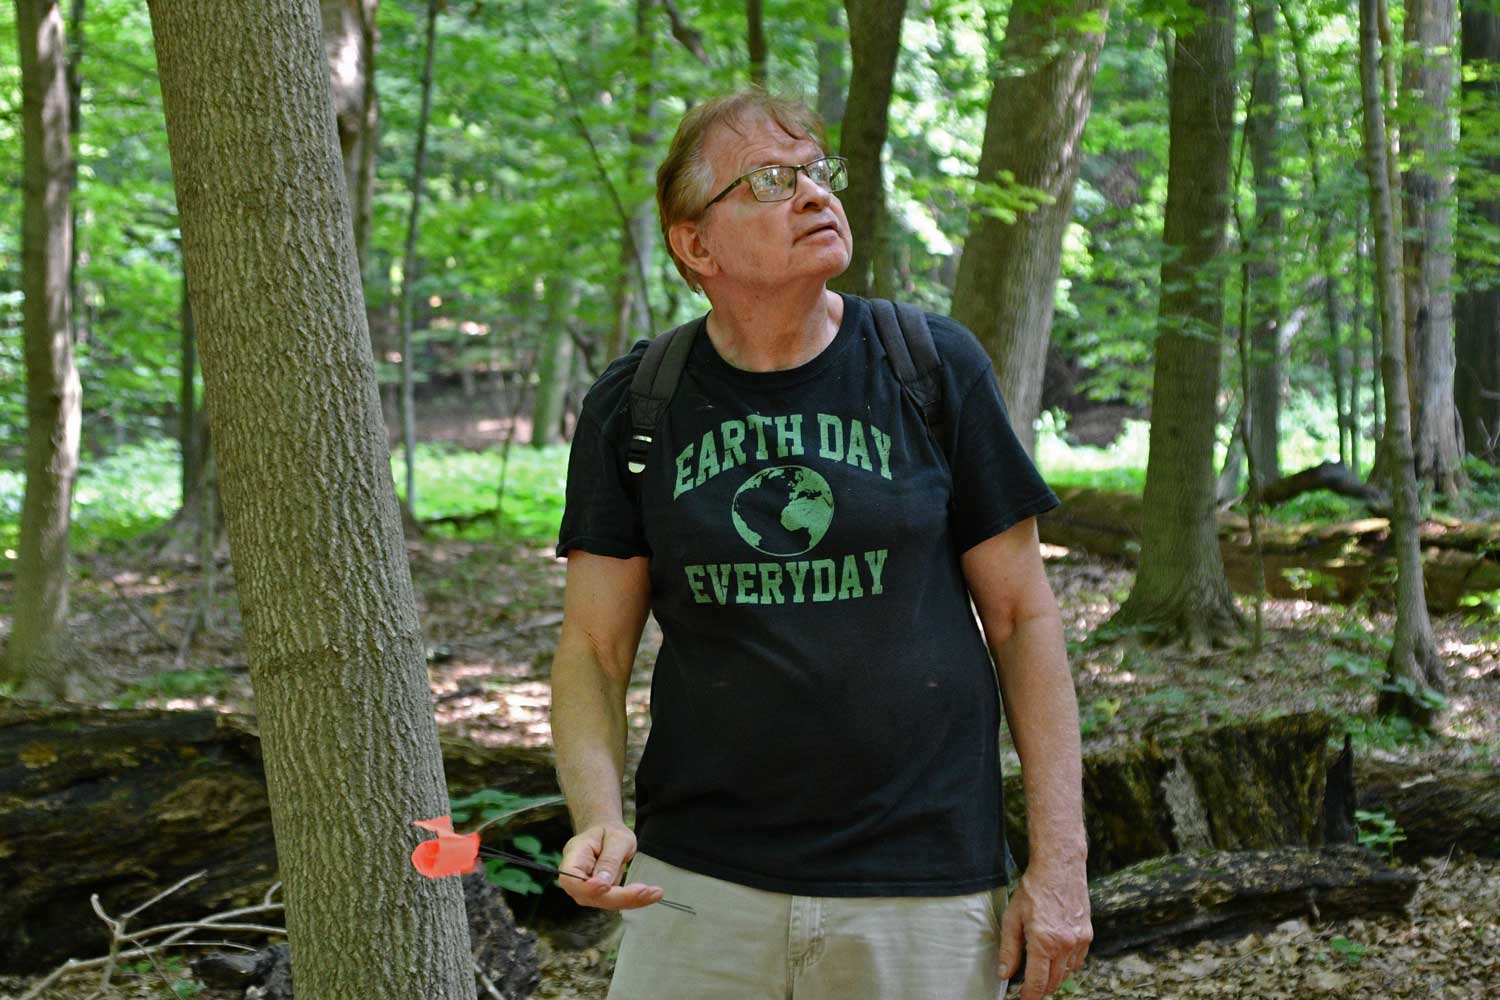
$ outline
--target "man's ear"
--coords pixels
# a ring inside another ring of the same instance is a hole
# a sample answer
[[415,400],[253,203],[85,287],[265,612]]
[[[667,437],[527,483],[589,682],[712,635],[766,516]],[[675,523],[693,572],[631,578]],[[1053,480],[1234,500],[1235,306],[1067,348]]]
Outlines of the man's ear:
[[704,244],[703,235],[696,221],[679,222],[669,228],[668,235],[672,250],[683,263],[700,277],[716,275],[719,269],[716,259]]

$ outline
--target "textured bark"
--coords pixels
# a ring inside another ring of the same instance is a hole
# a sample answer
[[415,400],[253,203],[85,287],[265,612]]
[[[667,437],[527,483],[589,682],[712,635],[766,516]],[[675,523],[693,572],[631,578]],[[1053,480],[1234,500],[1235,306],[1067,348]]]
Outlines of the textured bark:
[[1245,126],[1255,199],[1255,214],[1248,241],[1251,257],[1248,265],[1253,292],[1249,302],[1248,436],[1254,474],[1262,486],[1280,477],[1279,452],[1281,378],[1281,318],[1284,305],[1280,263],[1283,235],[1283,189],[1279,128],[1281,95],[1276,0],[1252,0],[1250,24],[1254,49],[1250,101]]
[[1410,122],[1403,131],[1402,159],[1410,164],[1401,178],[1404,203],[1404,297],[1405,333],[1412,391],[1412,446],[1417,480],[1452,498],[1468,483],[1462,467],[1462,430],[1453,394],[1455,368],[1453,298],[1453,201],[1454,115],[1452,107],[1457,41],[1455,0],[1407,0],[1401,105]]
[[[1396,597],[1390,578],[1392,551],[1390,521],[1381,515],[1333,525],[1261,523],[1259,530],[1268,590],[1271,596],[1347,604],[1364,595],[1389,605]],[[1500,589],[1500,526],[1485,522],[1425,521],[1420,530],[1427,607],[1435,614],[1458,611],[1463,597]],[[1143,503],[1139,496],[1114,491],[1058,490],[1064,506],[1037,520],[1043,543],[1079,549],[1135,563],[1142,533]],[[1253,593],[1255,557],[1245,517],[1226,513],[1217,517],[1217,535],[1222,561],[1232,589],[1239,593]]]
[[888,115],[906,0],[846,0],[852,66],[849,93],[840,139],[840,153],[849,159],[849,188],[843,202],[853,241],[852,261],[847,271],[829,284],[846,292],[869,297],[882,282],[874,273],[877,261],[889,258],[885,248],[887,223],[881,157],[888,132]]
[[1160,313],[1152,391],[1152,411],[1140,569],[1131,592],[1113,622],[1150,629],[1157,640],[1181,640],[1191,646],[1219,643],[1243,625],[1226,580],[1215,533],[1213,447],[1223,330],[1223,266],[1233,114],[1234,7],[1230,0],[1198,0],[1193,6],[1203,16],[1177,38],[1171,73],[1169,170],[1161,282]]
[[1090,954],[1104,956],[1152,945],[1186,945],[1202,939],[1235,937],[1297,918],[1314,922],[1354,918],[1367,919],[1380,914],[1402,917],[1422,878],[1414,871],[1393,869],[1363,847],[1340,846],[1323,850],[1298,848],[1258,851],[1183,854],[1152,860],[1090,884],[1091,914],[1095,935]]
[[[58,709],[24,710],[0,707],[0,851],[7,861],[0,869],[0,971],[27,972],[107,951],[108,931],[91,913],[87,896],[97,891],[108,913],[120,913],[195,871],[207,874],[151,909],[154,922],[201,918],[207,913],[261,897],[279,877],[265,779],[263,746],[255,718],[207,711]],[[539,804],[505,827],[491,826],[484,835],[493,847],[523,829],[554,845],[570,834],[550,752],[538,749],[484,746],[462,738],[439,737],[450,791],[455,797],[492,787],[521,795],[555,797],[556,805]]]
[[[1321,713],[1303,713],[1158,736],[1084,757],[1084,813],[1089,845],[1088,872],[1093,879],[1152,857],[1199,849],[1244,850],[1291,845],[1313,847],[1323,844],[1325,790],[1328,768],[1325,749],[1332,721]],[[1007,775],[1005,789],[1006,837],[1019,866],[1024,867],[1029,854],[1025,803],[1020,775]]]
[[385,444],[317,5],[313,0],[153,0],[150,5],[174,177],[226,519],[262,736],[267,784],[297,982],[308,995],[325,998],[473,996],[462,897],[457,883],[413,878],[407,858],[422,835],[410,822],[449,811],[423,649]]
[[1411,863],[1425,857],[1445,857],[1456,848],[1486,857],[1500,857],[1500,775],[1492,768],[1460,770],[1449,768],[1438,770],[1411,762],[1362,759],[1355,764],[1358,808],[1384,812],[1394,820],[1407,839],[1396,844],[1396,855]]
[[994,362],[1014,430],[1029,454],[1033,451],[1063,238],[1071,217],[1073,193],[1082,153],[1080,138],[1090,110],[1092,89],[1108,6],[1106,0],[1017,0],[1010,13],[1003,48],[997,60],[978,172],[982,184],[1011,182],[1043,192],[1043,203],[1009,222],[989,214],[974,212],[955,283],[952,308],[953,317],[975,332]]
[[762,0],[746,0],[747,43],[750,77],[752,84],[762,87],[767,86],[767,69],[768,57],[763,18]]
[[70,562],[68,539],[72,496],[78,465],[81,414],[80,383],[73,353],[70,284],[72,266],[70,192],[72,164],[68,126],[69,109],[63,17],[57,0],[16,0],[22,96],[23,192],[22,254],[23,324],[27,409],[26,479],[17,556],[14,617],[0,679],[27,693],[60,696],[77,693],[78,676],[65,648]]
[[[1500,279],[1492,267],[1483,280],[1475,280],[1480,269],[1476,262],[1464,261],[1459,268],[1467,281],[1456,308],[1457,326],[1455,400],[1461,415],[1465,448],[1471,454],[1500,465]],[[1500,99],[1500,8],[1467,2],[1462,9],[1462,60],[1465,67],[1484,72],[1483,78],[1465,79],[1462,87],[1466,105],[1473,100],[1477,115],[1488,114]],[[1460,210],[1491,226],[1500,226],[1500,200],[1472,200],[1462,205]],[[1500,157],[1492,154],[1462,169],[1475,171],[1474,183],[1500,173]],[[1475,145],[1470,133],[1484,129],[1475,122],[1460,123],[1464,144]]]
[[[1388,669],[1394,683],[1405,679],[1417,689],[1443,687],[1441,669],[1425,599],[1417,520],[1417,494],[1407,390],[1404,309],[1399,251],[1399,188],[1385,124],[1386,95],[1393,89],[1391,82],[1389,24],[1383,0],[1360,0],[1360,55],[1365,161],[1369,184],[1376,249],[1376,273],[1382,337],[1381,369],[1385,401],[1385,435],[1380,448],[1392,483],[1393,512],[1391,530],[1397,565],[1397,617]],[[1377,707],[1383,712],[1396,712],[1424,725],[1430,724],[1432,712],[1419,697],[1382,691]]]
[[345,180],[350,196],[352,222],[360,269],[364,273],[373,200],[375,155],[378,142],[379,115],[374,61],[376,37],[375,22],[378,0],[321,0],[323,39],[329,62],[331,86],[344,166]]

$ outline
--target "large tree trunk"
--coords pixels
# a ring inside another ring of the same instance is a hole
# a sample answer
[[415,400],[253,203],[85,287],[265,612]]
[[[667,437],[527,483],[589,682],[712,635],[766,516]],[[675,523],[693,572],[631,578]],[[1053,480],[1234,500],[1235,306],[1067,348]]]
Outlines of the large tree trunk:
[[1279,136],[1280,81],[1276,0],[1251,0],[1251,25],[1254,51],[1250,101],[1245,127],[1255,195],[1255,218],[1248,235],[1250,284],[1253,288],[1249,306],[1248,429],[1249,449],[1256,478],[1261,486],[1280,477],[1279,452],[1281,377],[1280,344],[1283,297],[1279,257],[1282,252],[1284,196]]
[[1390,59],[1392,54],[1384,0],[1360,0],[1360,63],[1363,104],[1364,147],[1376,244],[1376,271],[1382,335],[1381,369],[1385,395],[1386,431],[1381,447],[1390,475],[1394,510],[1390,525],[1397,562],[1397,618],[1388,668],[1393,684],[1407,686],[1407,691],[1382,691],[1377,707],[1383,712],[1395,711],[1425,726],[1430,724],[1433,712],[1426,688],[1442,690],[1441,667],[1426,606],[1417,525],[1417,497],[1408,402],[1399,234],[1399,190],[1385,122],[1386,93],[1391,89]]
[[881,157],[888,131],[888,116],[906,0],[846,0],[852,66],[848,100],[840,136],[840,153],[849,159],[849,194],[842,199],[854,243],[849,269],[830,284],[843,291],[862,296],[875,295],[877,286],[885,283],[874,273],[878,262],[890,257],[885,248],[887,222]]
[[69,192],[72,168],[68,122],[69,109],[63,19],[57,0],[16,0],[22,94],[23,180],[22,281],[24,294],[23,325],[27,405],[26,484],[21,515],[13,624],[0,678],[25,694],[75,695],[78,678],[65,651],[69,579],[69,531],[72,495],[78,466],[82,395],[71,340],[71,220]]
[[1453,394],[1455,366],[1453,315],[1453,80],[1457,42],[1455,0],[1407,0],[1401,103],[1411,122],[1403,133],[1403,154],[1411,154],[1401,182],[1404,201],[1404,309],[1412,398],[1412,443],[1416,477],[1446,496],[1455,497],[1468,481],[1462,467],[1462,430]]
[[1146,627],[1160,640],[1180,639],[1192,646],[1219,643],[1244,625],[1226,581],[1215,532],[1213,450],[1223,331],[1223,270],[1217,258],[1224,252],[1233,115],[1234,7],[1230,0],[1197,0],[1192,28],[1178,34],[1171,72],[1169,178],[1164,230],[1165,253],[1161,269],[1160,324],[1156,345],[1141,564],[1132,591],[1113,620],[1116,625]]
[[[1468,453],[1500,465],[1500,276],[1492,265],[1486,269],[1479,261],[1465,260],[1460,269],[1466,281],[1455,311],[1457,328],[1455,401],[1461,415],[1464,445]],[[1462,141],[1467,148],[1461,175],[1466,189],[1478,188],[1500,172],[1500,143],[1480,121],[1500,102],[1500,8],[1467,2],[1462,7],[1462,61],[1466,71],[1462,88],[1467,112],[1461,123]],[[1479,196],[1464,199],[1460,209],[1464,216],[1474,216],[1472,224],[1500,225],[1500,198]]]
[[360,270],[364,273],[373,200],[375,154],[378,141],[378,106],[374,60],[376,36],[375,22],[378,0],[321,0],[323,39],[329,62],[331,83],[346,183],[350,197],[352,222]]
[[457,882],[414,879],[407,857],[422,835],[410,823],[449,812],[416,609],[381,419],[317,7],[315,0],[154,0],[150,3],[170,149],[227,525],[262,736],[269,801],[286,896],[288,929],[299,990],[322,999],[425,996],[447,1000],[473,996],[461,890]]
[[1012,183],[1041,191],[1040,204],[1009,222],[981,209],[972,212],[970,233],[958,269],[952,306],[953,317],[974,331],[993,359],[1014,430],[1029,454],[1034,451],[1035,432],[1064,234],[1071,219],[1074,186],[1082,154],[1080,138],[1090,110],[1092,87],[1108,11],[1106,0],[1017,0],[1010,12],[1003,49],[997,58],[978,175],[980,185]]

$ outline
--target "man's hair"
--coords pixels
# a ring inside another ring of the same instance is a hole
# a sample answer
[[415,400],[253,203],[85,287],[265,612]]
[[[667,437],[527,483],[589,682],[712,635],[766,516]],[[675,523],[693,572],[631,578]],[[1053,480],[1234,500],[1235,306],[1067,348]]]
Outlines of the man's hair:
[[677,255],[671,246],[669,234],[672,225],[698,218],[713,193],[714,174],[702,153],[706,138],[716,127],[722,125],[738,132],[743,124],[757,118],[769,119],[792,137],[811,139],[826,153],[828,145],[823,123],[818,114],[798,100],[773,95],[759,87],[749,87],[714,98],[690,110],[680,122],[667,155],[657,171],[657,201],[663,240],[677,269],[694,291],[701,290],[697,275]]

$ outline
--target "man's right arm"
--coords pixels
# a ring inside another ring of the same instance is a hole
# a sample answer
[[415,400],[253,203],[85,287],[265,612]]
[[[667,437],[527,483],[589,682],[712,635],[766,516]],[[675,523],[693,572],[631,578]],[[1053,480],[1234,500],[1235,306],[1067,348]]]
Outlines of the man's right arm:
[[573,820],[575,835],[564,848],[560,869],[588,879],[561,878],[559,883],[579,904],[608,909],[622,909],[647,905],[661,899],[661,889],[637,883],[627,886],[614,885],[636,848],[635,835],[623,821],[622,789],[626,736],[626,694],[650,599],[649,560],[644,557],[620,559],[574,550],[569,555],[561,634],[552,667],[551,723],[559,780]]

